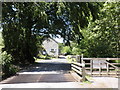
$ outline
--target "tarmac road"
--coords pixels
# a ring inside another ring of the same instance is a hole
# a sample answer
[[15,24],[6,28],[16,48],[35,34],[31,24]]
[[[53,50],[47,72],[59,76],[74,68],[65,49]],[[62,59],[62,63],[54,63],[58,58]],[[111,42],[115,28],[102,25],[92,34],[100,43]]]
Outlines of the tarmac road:
[[[38,63],[33,65],[27,69],[23,70],[20,72],[18,72],[18,75],[14,76],[11,77],[1,82],[0,83],[0,89],[2,88],[118,88],[118,80],[117,78],[109,77],[91,77],[91,79],[89,79],[91,83],[77,82],[76,81],[73,77],[69,72],[71,65],[64,59],[55,59],[51,60],[46,60],[38,61]],[[107,89],[103,89],[105,90]]]
[[69,72],[71,69],[71,64],[67,63],[68,62],[64,59],[55,59],[51,60],[44,60],[40,61],[37,63],[24,70],[23,69],[20,73],[19,71],[17,75],[5,80],[1,82],[0,83],[8,84],[23,83],[33,83],[44,82],[48,83],[49,82],[74,82],[76,81]]

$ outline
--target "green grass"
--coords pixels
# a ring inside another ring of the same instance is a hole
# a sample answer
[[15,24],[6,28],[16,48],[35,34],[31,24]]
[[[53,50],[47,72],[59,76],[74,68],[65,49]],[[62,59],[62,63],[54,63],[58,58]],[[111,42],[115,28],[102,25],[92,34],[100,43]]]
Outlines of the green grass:
[[82,83],[93,84],[89,81],[85,81]]
[[51,59],[55,58],[53,57],[42,55],[39,54],[39,56],[38,54],[39,58],[35,57],[34,56],[35,62],[43,60]]
[[92,84],[93,79],[94,80],[91,76],[87,75],[86,74],[86,78],[87,80],[82,82],[81,85],[88,84]]
[[71,55],[67,55],[67,59],[69,63],[76,62],[76,59],[74,57],[73,59]]
[[42,60],[44,59],[41,59],[35,58],[35,62],[37,62]]
[[36,63],[37,62],[42,60],[55,59],[59,59],[56,57],[49,56],[41,55],[37,55],[41,58],[38,58],[34,57]]
[[86,74],[86,78],[89,80],[93,80],[93,78],[91,76],[87,75]]
[[92,82],[88,81],[82,81],[84,82],[80,83],[80,85],[88,84],[92,84]]

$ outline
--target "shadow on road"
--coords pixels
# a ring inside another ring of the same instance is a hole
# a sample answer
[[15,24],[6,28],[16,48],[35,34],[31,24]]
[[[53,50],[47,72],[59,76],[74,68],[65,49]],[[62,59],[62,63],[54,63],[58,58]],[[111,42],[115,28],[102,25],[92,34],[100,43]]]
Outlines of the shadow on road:
[[12,78],[5,81],[1,82],[1,84],[8,84],[23,83],[35,83],[42,82],[47,83],[54,82],[58,83],[56,82],[74,82],[75,80],[71,75],[69,72],[71,69],[71,64],[67,63],[44,63],[40,62],[42,63],[36,63],[28,67],[20,72],[15,76]]
[[30,72],[35,72],[48,71],[66,71],[71,70],[71,64],[67,63],[37,63],[29,67],[25,70],[23,71]]

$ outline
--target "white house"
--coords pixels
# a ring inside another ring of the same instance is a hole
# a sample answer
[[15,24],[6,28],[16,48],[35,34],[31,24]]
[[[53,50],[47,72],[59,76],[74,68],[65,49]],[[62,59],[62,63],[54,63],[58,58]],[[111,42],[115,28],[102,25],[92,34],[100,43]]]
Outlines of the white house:
[[51,38],[49,38],[43,41],[43,46],[46,51],[46,52],[48,55],[58,57],[59,53],[59,47],[58,42]]

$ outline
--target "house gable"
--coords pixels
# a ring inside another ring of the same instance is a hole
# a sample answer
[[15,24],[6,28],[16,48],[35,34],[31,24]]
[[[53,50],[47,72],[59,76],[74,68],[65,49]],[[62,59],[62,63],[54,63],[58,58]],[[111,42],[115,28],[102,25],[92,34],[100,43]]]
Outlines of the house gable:
[[49,38],[43,41],[43,46],[46,51],[48,55],[53,56],[58,56],[59,51],[59,47],[58,42],[53,39]]

